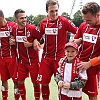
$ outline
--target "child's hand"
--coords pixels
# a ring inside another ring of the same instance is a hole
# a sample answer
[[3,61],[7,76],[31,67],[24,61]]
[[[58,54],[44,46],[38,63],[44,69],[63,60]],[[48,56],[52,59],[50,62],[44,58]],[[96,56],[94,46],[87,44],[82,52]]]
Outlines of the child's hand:
[[68,82],[64,83],[63,84],[63,88],[65,89],[69,89],[70,87],[70,83],[66,83]]
[[63,81],[59,81],[58,84],[59,88],[62,88],[63,86],[64,81],[63,83]]

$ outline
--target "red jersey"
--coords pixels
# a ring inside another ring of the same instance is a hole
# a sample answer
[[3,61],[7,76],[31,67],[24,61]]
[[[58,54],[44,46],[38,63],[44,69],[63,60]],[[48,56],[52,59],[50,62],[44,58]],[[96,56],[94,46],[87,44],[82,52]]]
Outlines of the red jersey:
[[[21,40],[24,39],[22,40],[27,39],[28,42],[32,43],[35,38],[36,38],[39,33],[38,29],[34,26],[29,24],[26,24],[25,28],[23,29],[21,29],[17,26],[19,25],[14,26],[12,30],[12,34],[15,38],[17,42],[16,43],[17,51],[20,63],[21,62],[22,63],[31,64],[35,62],[39,61],[38,55],[38,51],[34,50],[33,46],[26,48],[24,45],[24,41]],[[19,35],[20,37],[17,39],[17,38]],[[19,42],[18,40],[19,38]]]
[[15,57],[16,55],[16,50],[15,46],[10,46],[9,41],[10,32],[12,31],[12,27],[17,23],[11,22],[6,22],[8,23],[4,26],[0,26],[0,35],[1,49],[1,57]]
[[54,21],[51,21],[48,16],[47,18],[46,18],[42,20],[41,24],[40,25],[40,33],[45,36],[45,43],[43,53],[44,58],[49,59],[55,60],[57,59],[61,59],[59,58],[64,57],[64,49],[66,41],[66,35],[67,31],[70,32],[74,33],[75,34],[77,29],[73,23],[69,20],[61,16],[58,16],[58,19]]
[[94,27],[90,26],[84,22],[84,23],[81,24],[78,31],[75,36],[74,38],[76,39],[81,38],[82,38],[83,42],[82,40],[82,48],[81,46],[80,51],[79,56],[82,61],[87,61],[91,58],[92,58],[96,57],[100,55],[100,24],[95,26]]

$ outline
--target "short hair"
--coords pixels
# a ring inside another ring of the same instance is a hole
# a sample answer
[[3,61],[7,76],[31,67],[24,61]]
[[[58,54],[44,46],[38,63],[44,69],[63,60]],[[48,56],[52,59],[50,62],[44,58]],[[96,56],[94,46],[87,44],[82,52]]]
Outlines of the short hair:
[[25,11],[21,9],[17,9],[14,13],[14,17],[18,18],[18,14],[21,13],[25,13]]
[[46,10],[48,10],[48,7],[51,5],[56,5],[57,4],[59,8],[59,4],[57,0],[47,0],[46,5]]
[[0,10],[0,17],[4,18],[4,14],[2,10]]
[[100,6],[95,2],[90,2],[86,3],[83,7],[82,12],[84,14],[91,13],[92,15],[96,15],[99,11],[100,13]]

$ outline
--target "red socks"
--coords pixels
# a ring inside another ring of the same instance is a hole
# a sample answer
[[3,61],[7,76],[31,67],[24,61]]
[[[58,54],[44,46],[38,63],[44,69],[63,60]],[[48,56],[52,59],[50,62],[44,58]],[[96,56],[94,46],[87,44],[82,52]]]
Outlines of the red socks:
[[19,93],[20,93],[22,100],[26,100],[26,92],[25,85],[23,84],[18,84]]
[[35,100],[40,100],[40,85],[36,85],[35,87],[34,85],[34,94]]
[[49,100],[50,90],[49,89],[49,85],[43,86],[42,84],[42,96],[43,100]]
[[15,100],[19,100],[20,96],[20,94],[14,94],[14,96]]
[[6,91],[2,91],[2,99],[4,100],[8,100],[8,90],[4,90]]

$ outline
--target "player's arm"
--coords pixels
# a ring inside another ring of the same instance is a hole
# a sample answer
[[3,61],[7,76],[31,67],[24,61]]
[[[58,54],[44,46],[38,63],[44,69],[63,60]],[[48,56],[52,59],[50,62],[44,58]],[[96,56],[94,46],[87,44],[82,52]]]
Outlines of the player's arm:
[[33,45],[33,43],[28,42],[26,39],[24,42],[24,45],[26,48],[34,46]]
[[44,38],[40,39],[40,41],[36,39],[34,39],[33,44],[33,48],[36,50],[40,50],[41,49],[41,45],[45,44],[44,43],[44,39],[42,39]]
[[100,64],[100,56],[96,57],[95,57],[91,59],[87,62],[81,62],[77,64],[77,68],[79,68],[83,71],[86,70],[91,67],[94,67]]

